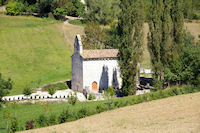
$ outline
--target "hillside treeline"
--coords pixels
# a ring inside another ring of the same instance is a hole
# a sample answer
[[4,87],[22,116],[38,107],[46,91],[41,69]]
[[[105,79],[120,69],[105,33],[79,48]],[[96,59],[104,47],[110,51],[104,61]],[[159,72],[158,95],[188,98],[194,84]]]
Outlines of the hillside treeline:
[[[56,16],[62,18],[62,17],[67,15],[72,16],[80,16],[85,18],[89,20],[90,21],[97,22],[101,24],[108,24],[112,22],[117,19],[121,11],[120,4],[120,0],[86,0],[86,4],[82,4],[80,0],[0,0],[1,5],[3,5],[7,4],[7,14],[10,15],[19,15],[37,13],[42,16],[48,16],[49,12]],[[182,7],[184,18],[189,19],[200,19],[200,4],[199,0],[183,0]],[[153,0],[143,0],[144,16],[145,21],[147,21],[150,11],[149,13],[150,9]]]
[[[145,13],[146,2],[139,0],[121,0],[120,9],[120,13],[118,16],[118,21],[114,21],[109,28],[102,28],[98,23],[97,19],[87,24],[85,28],[85,33],[84,40],[83,44],[85,48],[90,49],[113,48],[118,48],[119,50],[118,58],[121,74],[123,80],[122,85],[122,91],[125,96],[135,94],[137,87],[138,77],[139,73],[139,69],[138,65],[141,61],[142,53],[142,46],[144,43],[143,29],[145,21],[148,23],[149,27],[148,38],[147,36],[148,44],[148,49],[150,53],[152,69],[153,73],[153,83],[154,89],[158,90],[163,89],[169,86],[178,85],[192,85],[199,86],[200,80],[200,40],[196,42],[194,38],[184,27],[185,15],[185,11],[183,10],[183,6],[182,0],[153,0],[153,4],[149,4],[149,14]],[[100,17],[101,19],[105,17]]]

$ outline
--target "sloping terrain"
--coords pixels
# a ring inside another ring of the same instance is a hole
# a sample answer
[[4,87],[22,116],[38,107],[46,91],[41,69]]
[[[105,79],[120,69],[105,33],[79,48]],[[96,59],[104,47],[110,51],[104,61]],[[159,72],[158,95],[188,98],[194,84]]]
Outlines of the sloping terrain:
[[[62,23],[55,21],[32,17],[16,17],[10,16],[0,15],[0,73],[2,73],[5,78],[11,77],[14,82],[14,88],[11,92],[10,95],[22,93],[23,87],[34,87],[43,84],[51,82],[56,81],[67,79],[71,77],[71,57],[73,50],[74,39],[77,33],[78,34],[84,35],[84,27],[82,26],[72,25],[67,22]],[[149,25],[145,24],[144,31],[144,44],[143,49],[144,53],[141,64],[141,67],[146,68],[151,68],[150,57],[147,47],[147,40],[146,38],[148,30],[148,26]],[[200,23],[186,23],[187,30],[191,32],[195,37],[196,41],[198,39],[200,32]]]
[[195,94],[190,94],[173,97],[168,98],[154,101],[140,104],[122,108],[92,116],[72,122],[62,124],[58,125],[34,130],[24,131],[24,133],[37,133],[41,132],[42,133],[200,133],[200,93],[193,93]]
[[4,78],[10,77],[14,82],[14,88],[10,94],[17,94],[22,93],[23,87],[34,87],[43,84],[51,82],[56,81],[67,79],[71,77],[71,61],[72,49],[69,44],[67,44],[61,31],[59,30],[62,24],[57,21],[32,17],[16,17],[10,16],[0,15],[0,73],[2,73]]

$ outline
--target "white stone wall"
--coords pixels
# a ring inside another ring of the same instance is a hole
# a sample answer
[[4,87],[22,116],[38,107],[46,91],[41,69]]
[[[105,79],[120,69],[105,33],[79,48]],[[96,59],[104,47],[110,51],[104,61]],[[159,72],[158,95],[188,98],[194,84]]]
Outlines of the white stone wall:
[[[96,59],[94,60],[84,60],[83,63],[83,87],[84,89],[87,88],[91,91],[92,89],[92,84],[94,81],[97,82],[98,86],[99,87],[97,88],[102,87],[102,82],[104,86],[111,86],[113,81],[113,73],[116,68],[117,75],[117,77],[116,75],[118,82],[120,88],[121,86],[122,80],[120,76],[120,71],[118,65],[117,59]],[[103,71],[103,68],[105,72],[105,68],[107,69],[107,77],[106,75]],[[108,81],[107,83],[105,80],[107,79]],[[103,73],[104,73],[103,76],[102,78],[102,74]],[[104,81],[103,81],[102,80],[104,77]],[[106,84],[108,83],[108,85]]]

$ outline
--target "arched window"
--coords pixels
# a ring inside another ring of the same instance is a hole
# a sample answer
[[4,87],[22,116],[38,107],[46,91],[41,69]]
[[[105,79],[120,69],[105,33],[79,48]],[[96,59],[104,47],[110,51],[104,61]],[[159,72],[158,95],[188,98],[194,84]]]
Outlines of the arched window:
[[98,92],[98,85],[96,81],[95,80],[92,84],[92,91]]

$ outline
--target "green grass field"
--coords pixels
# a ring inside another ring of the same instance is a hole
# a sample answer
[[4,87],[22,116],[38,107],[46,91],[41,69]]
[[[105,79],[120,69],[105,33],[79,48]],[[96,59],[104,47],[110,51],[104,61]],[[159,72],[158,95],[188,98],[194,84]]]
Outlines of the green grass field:
[[47,83],[67,79],[71,77],[71,60],[72,50],[70,46],[66,43],[62,34],[59,29],[60,23],[59,21],[44,19],[33,17],[15,17],[0,15],[0,73],[2,73],[3,77],[6,78],[10,77],[14,82],[14,87],[11,91],[10,95],[22,93],[24,87],[28,86],[30,87],[34,87]]

